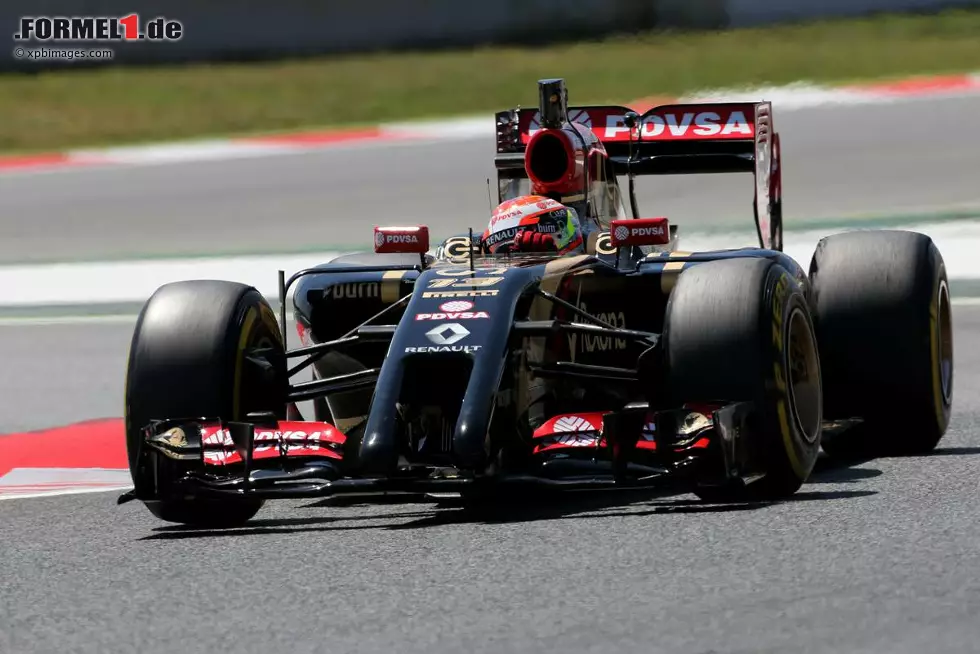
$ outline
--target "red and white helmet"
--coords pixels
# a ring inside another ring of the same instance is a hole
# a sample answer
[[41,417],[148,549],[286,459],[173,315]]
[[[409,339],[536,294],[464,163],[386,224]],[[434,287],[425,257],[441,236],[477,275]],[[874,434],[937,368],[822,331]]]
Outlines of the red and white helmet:
[[544,196],[531,195],[516,198],[502,203],[493,211],[490,223],[481,240],[484,251],[493,254],[503,253],[512,250],[518,234],[524,231],[530,231],[550,235],[553,240],[558,254],[564,254],[581,249],[584,243],[578,214],[574,209]]

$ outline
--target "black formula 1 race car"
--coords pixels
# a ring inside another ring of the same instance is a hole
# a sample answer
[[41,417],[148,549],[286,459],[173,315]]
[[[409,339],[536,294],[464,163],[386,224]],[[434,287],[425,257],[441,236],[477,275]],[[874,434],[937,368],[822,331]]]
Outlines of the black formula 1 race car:
[[[375,227],[375,253],[346,255],[280,280],[279,314],[256,289],[227,281],[188,281],[164,285],[146,302],[135,327],[128,366],[125,413],[128,453],[135,488],[119,500],[139,499],[162,520],[216,527],[244,524],[267,499],[320,497],[346,493],[450,493],[481,497],[508,484],[569,488],[632,488],[668,484],[712,502],[780,499],[794,494],[811,473],[821,446],[832,456],[926,452],[937,445],[950,419],[953,373],[950,299],[943,259],[928,236],[902,231],[861,231],[830,236],[820,241],[807,271],[783,252],[780,147],[769,103],[672,105],[640,114],[622,106],[569,107],[563,80],[541,80],[539,107],[496,114],[499,201],[534,192],[554,198],[596,221],[585,253],[562,257],[537,254],[486,256],[471,232],[444,240],[432,254],[426,227]],[[678,252],[678,229],[664,218],[639,218],[633,187],[637,175],[752,172],[759,247],[705,252]],[[290,288],[301,347],[287,350],[286,301]],[[310,381],[290,382],[301,370],[313,374]]]

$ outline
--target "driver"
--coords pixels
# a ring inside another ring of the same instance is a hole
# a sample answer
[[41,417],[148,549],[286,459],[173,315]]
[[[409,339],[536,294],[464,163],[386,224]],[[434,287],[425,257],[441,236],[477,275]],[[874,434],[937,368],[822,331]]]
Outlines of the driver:
[[584,243],[580,221],[576,211],[554,200],[539,195],[533,195],[515,198],[502,203],[494,210],[488,227],[481,239],[482,249],[489,254],[536,252],[555,253],[561,255],[584,252]]

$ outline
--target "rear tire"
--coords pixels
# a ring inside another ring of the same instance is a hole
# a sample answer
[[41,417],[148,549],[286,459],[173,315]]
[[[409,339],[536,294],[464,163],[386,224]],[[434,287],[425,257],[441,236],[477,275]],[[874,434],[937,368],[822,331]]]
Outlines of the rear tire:
[[752,402],[758,410],[749,435],[748,449],[753,453],[753,466],[765,476],[748,484],[695,488],[696,495],[710,501],[741,501],[782,499],[795,493],[809,476],[819,453],[822,421],[822,402],[819,357],[807,302],[794,278],[782,267],[767,258],[735,258],[698,264],[682,272],[668,302],[663,333],[667,390],[676,406],[686,402]]
[[817,334],[827,387],[824,411],[829,420],[861,418],[864,425],[852,432],[846,432],[824,443],[824,450],[833,457],[850,458],[925,453],[935,448],[947,429],[950,420],[953,384],[953,348],[950,298],[944,260],[930,237],[910,231],[876,231],[847,232],[820,240],[810,265]]
[[[285,353],[275,315],[263,296],[252,287],[230,282],[201,280],[168,284],[158,289],[141,310],[132,339],[126,382],[125,411],[126,436],[130,470],[135,483],[138,474],[136,456],[141,431],[152,419],[218,417],[227,420],[243,420],[249,412],[267,411],[285,419],[287,380]],[[179,498],[167,498],[144,502],[149,510],[161,520],[204,527],[237,526],[251,519],[263,504],[258,500]]]

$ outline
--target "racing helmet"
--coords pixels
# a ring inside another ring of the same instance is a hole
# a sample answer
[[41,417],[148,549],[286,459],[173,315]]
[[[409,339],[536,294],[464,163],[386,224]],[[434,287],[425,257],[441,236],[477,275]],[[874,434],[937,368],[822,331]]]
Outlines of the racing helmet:
[[557,253],[561,255],[584,250],[584,244],[581,226],[578,214],[574,209],[544,196],[532,195],[515,198],[504,202],[494,209],[489,225],[481,239],[481,245],[484,251],[490,254],[501,254],[518,250],[516,243],[518,234],[525,231],[530,231],[548,235],[553,240]]

